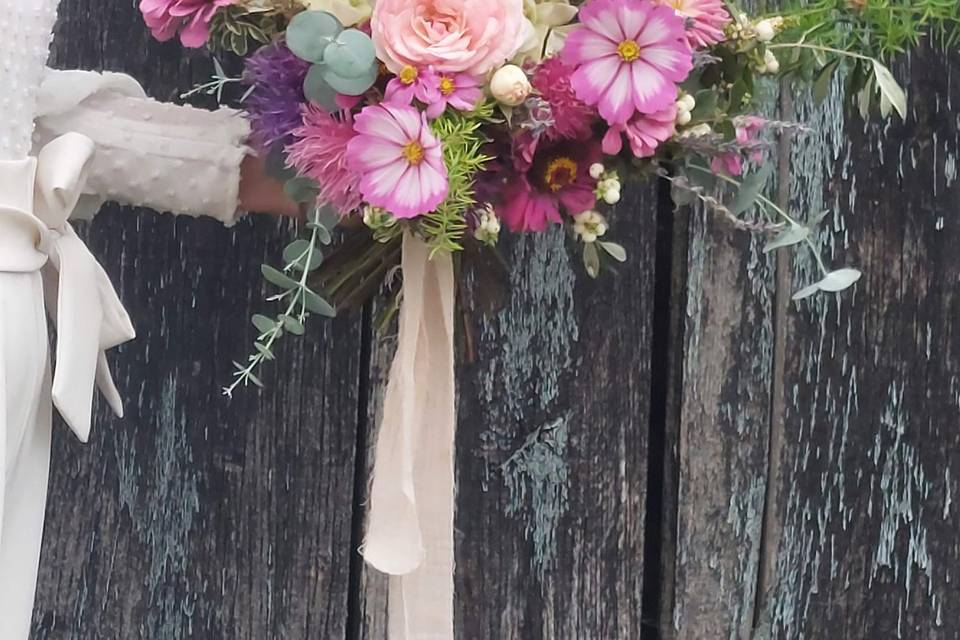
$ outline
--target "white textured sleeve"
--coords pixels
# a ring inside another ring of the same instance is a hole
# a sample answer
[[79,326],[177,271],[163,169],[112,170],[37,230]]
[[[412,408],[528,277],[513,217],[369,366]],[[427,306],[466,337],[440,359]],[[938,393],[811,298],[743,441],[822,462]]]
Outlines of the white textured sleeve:
[[40,112],[34,136],[35,148],[69,131],[81,133],[95,141],[97,152],[87,182],[91,197],[79,215],[94,213],[100,202],[107,200],[192,216],[211,216],[231,226],[237,219],[241,162],[250,151],[245,144],[250,127],[238,111],[227,109],[211,111],[157,102],[144,96],[139,86],[128,76],[87,72],[49,72],[39,96]]

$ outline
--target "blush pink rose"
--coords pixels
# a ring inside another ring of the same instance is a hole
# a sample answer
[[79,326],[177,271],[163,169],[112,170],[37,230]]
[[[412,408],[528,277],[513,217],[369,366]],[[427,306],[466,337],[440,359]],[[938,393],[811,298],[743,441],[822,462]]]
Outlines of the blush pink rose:
[[379,58],[393,74],[399,74],[406,66],[418,69],[431,67],[438,72],[458,73],[463,72],[476,76],[483,76],[513,57],[524,43],[528,34],[529,24],[523,13],[523,0],[377,0],[371,19],[372,38]]

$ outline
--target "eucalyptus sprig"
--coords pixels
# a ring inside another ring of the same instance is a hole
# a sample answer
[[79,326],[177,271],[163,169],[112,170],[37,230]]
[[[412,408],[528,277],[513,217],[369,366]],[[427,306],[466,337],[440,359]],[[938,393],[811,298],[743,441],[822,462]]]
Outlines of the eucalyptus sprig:
[[306,226],[309,232],[308,237],[296,240],[287,246],[283,253],[285,265],[281,271],[267,264],[261,266],[262,275],[270,284],[283,289],[280,293],[268,297],[267,301],[283,303],[284,311],[274,318],[260,314],[254,315],[251,320],[259,333],[254,345],[256,351],[248,357],[246,365],[234,362],[235,370],[232,383],[223,389],[224,396],[231,396],[238,387],[252,384],[261,388],[264,382],[255,374],[264,363],[275,359],[273,348],[276,342],[287,333],[299,336],[305,334],[305,322],[313,314],[328,317],[336,316],[335,308],[322,296],[310,287],[308,281],[309,275],[320,267],[323,261],[321,245],[329,244],[332,239],[332,230],[336,222],[336,214],[329,208],[314,206],[311,211]]

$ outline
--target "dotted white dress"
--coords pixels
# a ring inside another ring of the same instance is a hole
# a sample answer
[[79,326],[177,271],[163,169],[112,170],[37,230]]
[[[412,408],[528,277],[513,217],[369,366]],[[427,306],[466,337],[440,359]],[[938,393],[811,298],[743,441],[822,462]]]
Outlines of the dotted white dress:
[[33,171],[36,163],[27,156],[61,134],[71,131],[86,134],[97,148],[88,170],[87,190],[73,213],[89,217],[107,199],[190,215],[211,215],[230,225],[235,220],[241,160],[246,153],[247,124],[233,111],[208,112],[157,103],[146,98],[138,84],[126,76],[80,72],[52,72],[44,69],[58,0],[0,0],[0,87],[0,246],[0,640],[25,640],[29,638],[42,535],[49,468],[52,417],[51,380],[44,292],[39,263],[24,259],[25,252],[37,254],[24,214],[34,209]]

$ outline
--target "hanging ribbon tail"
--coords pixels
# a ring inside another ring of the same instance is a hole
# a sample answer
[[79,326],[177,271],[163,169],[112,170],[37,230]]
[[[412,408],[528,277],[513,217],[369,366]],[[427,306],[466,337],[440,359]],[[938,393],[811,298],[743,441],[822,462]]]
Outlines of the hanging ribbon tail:
[[56,320],[57,332],[56,365],[52,389],[53,402],[73,432],[84,443],[89,438],[94,388],[98,385],[112,409],[122,416],[120,398],[108,369],[104,352],[135,337],[133,326],[105,272],[67,221],[83,192],[90,160],[94,152],[93,142],[80,134],[66,134],[45,146],[38,155],[34,203],[36,217],[49,228],[45,249],[50,259],[43,272],[48,311]]
[[391,576],[389,594],[389,640],[453,640],[455,479],[454,474],[455,396],[453,328],[455,288],[451,255],[443,252],[431,258],[426,243],[408,233],[403,237],[402,270],[404,275],[403,296],[400,309],[398,346],[389,377],[376,447],[366,536],[362,552],[365,560],[375,568]]

